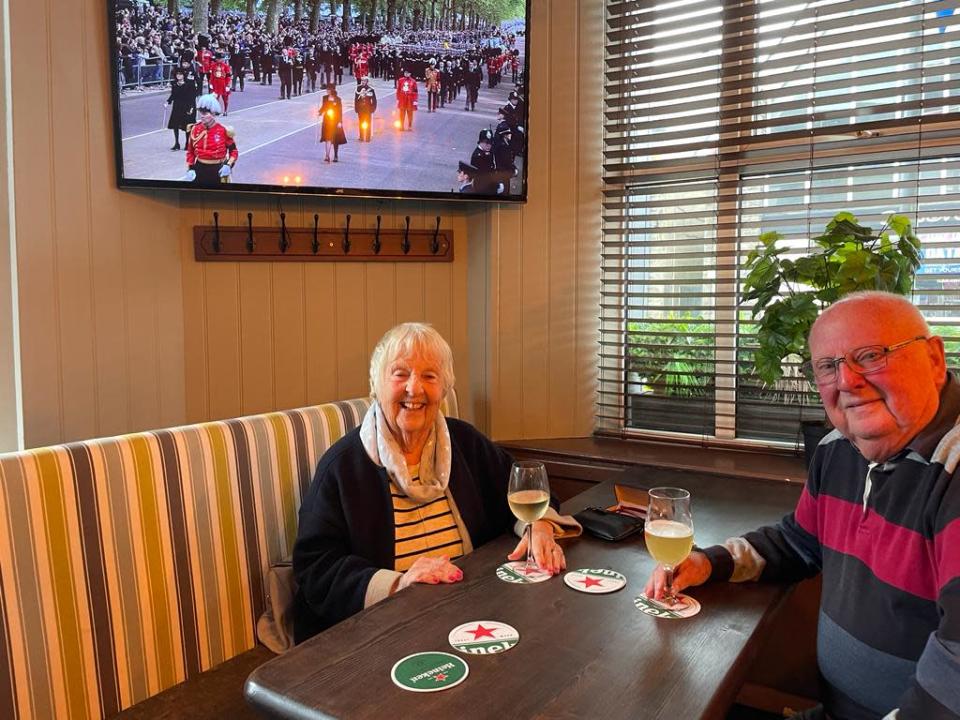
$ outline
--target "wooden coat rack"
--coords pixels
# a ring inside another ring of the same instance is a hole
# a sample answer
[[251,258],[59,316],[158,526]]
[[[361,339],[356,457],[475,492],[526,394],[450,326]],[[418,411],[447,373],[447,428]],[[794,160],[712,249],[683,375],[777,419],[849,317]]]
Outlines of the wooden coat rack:
[[410,230],[410,216],[405,216],[405,227],[401,229],[381,229],[381,215],[377,216],[376,229],[350,229],[351,215],[346,214],[344,228],[318,228],[319,216],[315,214],[313,228],[291,228],[286,225],[286,213],[280,213],[280,227],[253,227],[252,213],[247,213],[247,226],[220,226],[219,213],[214,212],[212,226],[194,226],[195,260],[207,262],[268,262],[285,261],[308,262],[453,262],[453,230],[440,229],[441,217],[436,216],[436,227],[431,230]]

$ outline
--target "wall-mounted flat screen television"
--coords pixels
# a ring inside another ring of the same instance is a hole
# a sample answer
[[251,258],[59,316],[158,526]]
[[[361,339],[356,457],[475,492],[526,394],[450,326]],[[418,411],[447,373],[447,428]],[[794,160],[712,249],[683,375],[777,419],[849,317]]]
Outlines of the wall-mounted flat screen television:
[[107,0],[118,182],[121,187],[167,188],[524,202],[527,196],[527,175],[530,9],[528,0]]

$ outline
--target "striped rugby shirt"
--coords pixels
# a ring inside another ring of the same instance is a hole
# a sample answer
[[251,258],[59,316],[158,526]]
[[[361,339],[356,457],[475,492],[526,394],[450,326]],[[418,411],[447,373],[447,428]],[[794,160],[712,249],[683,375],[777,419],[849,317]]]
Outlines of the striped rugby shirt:
[[960,385],[949,376],[936,417],[905,449],[884,463],[869,463],[838,430],[825,437],[816,451],[804,490],[795,511],[776,524],[705,550],[713,565],[712,579],[794,581],[823,572],[823,586],[818,626],[818,662],[824,685],[823,704],[834,720],[863,720],[881,717],[899,707],[899,720],[935,720],[960,717],[960,481],[954,478],[960,451]]
[[[397,485],[390,481],[390,491],[394,516],[395,540],[395,557],[394,570],[405,573],[418,558],[426,556],[435,557],[445,555],[455,560],[464,554],[463,543],[447,495],[426,503],[418,503],[407,497]],[[407,466],[412,480],[419,478],[419,466]]]

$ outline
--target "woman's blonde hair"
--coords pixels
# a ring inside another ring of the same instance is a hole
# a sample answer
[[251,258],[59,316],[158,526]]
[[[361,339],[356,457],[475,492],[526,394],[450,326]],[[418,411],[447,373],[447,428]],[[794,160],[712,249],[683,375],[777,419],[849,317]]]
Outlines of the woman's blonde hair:
[[445,339],[431,325],[424,323],[410,322],[400,324],[387,331],[379,341],[373,351],[371,358],[369,376],[371,397],[376,398],[389,364],[399,358],[421,355],[433,356],[437,360],[439,373],[444,395],[453,387],[455,380],[452,351]]

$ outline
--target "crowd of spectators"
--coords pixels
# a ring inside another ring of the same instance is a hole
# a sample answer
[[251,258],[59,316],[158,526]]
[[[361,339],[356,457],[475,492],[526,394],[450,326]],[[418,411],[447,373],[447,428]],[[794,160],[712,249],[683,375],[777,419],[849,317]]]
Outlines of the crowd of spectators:
[[169,14],[165,6],[138,4],[118,10],[116,14],[116,46],[121,90],[142,89],[152,85],[161,86],[169,82],[171,70],[185,55],[192,57],[200,46],[207,46],[228,56],[243,52],[247,57],[279,54],[286,47],[295,47],[305,55],[333,51],[349,66],[349,46],[356,41],[397,48],[400,53],[414,48],[425,51],[440,48],[454,54],[505,46],[511,40],[496,28],[472,31],[431,29],[414,31],[410,28],[397,29],[388,34],[384,22],[378,18],[369,27],[361,26],[355,19],[348,31],[342,30],[342,19],[338,17],[321,18],[318,29],[312,31],[309,16],[296,19],[290,14],[280,18],[277,32],[268,32],[264,14],[249,18],[244,12],[228,11],[209,17],[207,37],[194,35],[191,13]]

